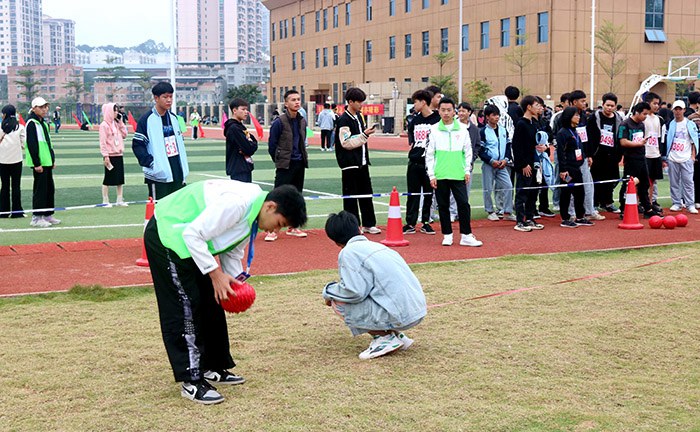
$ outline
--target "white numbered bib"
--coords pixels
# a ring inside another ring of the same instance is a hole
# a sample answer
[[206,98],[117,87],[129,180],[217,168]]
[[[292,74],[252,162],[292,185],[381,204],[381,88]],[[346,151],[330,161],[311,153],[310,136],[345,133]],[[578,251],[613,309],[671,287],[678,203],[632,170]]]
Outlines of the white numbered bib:
[[671,151],[673,151],[681,153],[685,151],[685,147],[687,143],[686,139],[679,138],[675,138],[673,142],[671,147]]
[[583,159],[582,154],[582,150],[580,149],[575,149],[575,156],[577,161],[581,161]]
[[649,137],[648,138],[647,143],[646,143],[648,146],[657,147],[659,146],[658,139],[658,135],[657,137],[656,133],[651,133]]
[[601,136],[600,145],[606,146],[609,147],[614,147],[614,137],[612,132],[610,131],[605,130],[601,130]]
[[176,141],[175,136],[170,136],[165,138],[165,145],[166,155],[169,157],[177,156],[180,154],[179,153]]
[[587,142],[588,140],[587,132],[586,127],[582,126],[581,127],[577,127],[576,130],[577,133],[581,142]]
[[644,139],[643,138],[643,132],[639,131],[641,132],[636,132],[632,134],[632,142],[637,143],[642,143]]

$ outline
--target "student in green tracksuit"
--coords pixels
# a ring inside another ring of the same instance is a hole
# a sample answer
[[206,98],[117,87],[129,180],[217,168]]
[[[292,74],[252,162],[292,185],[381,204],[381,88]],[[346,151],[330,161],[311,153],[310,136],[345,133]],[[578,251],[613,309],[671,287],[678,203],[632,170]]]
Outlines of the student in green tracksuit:
[[[182,383],[181,396],[206,405],[218,403],[224,399],[209,382],[224,384],[242,384],[244,379],[227,371],[235,365],[230,353],[225,313],[218,303],[234,293],[229,284],[237,283],[236,276],[243,274],[242,259],[250,238],[254,238],[258,230],[274,232],[285,226],[303,226],[307,219],[305,202],[302,196],[293,186],[285,185],[267,193],[254,184],[228,180],[209,180],[189,185],[158,201],[155,211],[144,232],[144,242],[158,303],[162,335],[175,379]],[[250,251],[248,261],[253,260]]]

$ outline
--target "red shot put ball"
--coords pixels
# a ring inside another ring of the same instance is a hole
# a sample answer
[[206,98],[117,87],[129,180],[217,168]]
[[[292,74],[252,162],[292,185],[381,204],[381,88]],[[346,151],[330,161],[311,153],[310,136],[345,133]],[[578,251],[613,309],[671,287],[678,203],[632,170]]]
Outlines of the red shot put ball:
[[675,217],[673,216],[665,216],[663,219],[663,224],[665,228],[670,229],[674,229],[677,225],[677,221]]
[[675,216],[677,224],[677,227],[684,227],[688,225],[688,217],[684,214],[679,214]]
[[245,311],[251,307],[254,302],[256,297],[256,293],[252,286],[246,282],[242,284],[231,283],[232,288],[236,294],[236,296],[230,295],[227,300],[221,301],[221,306],[225,311],[233,313],[240,313]]
[[658,229],[662,227],[663,223],[663,221],[661,217],[655,215],[650,218],[648,222],[650,228],[654,229]]

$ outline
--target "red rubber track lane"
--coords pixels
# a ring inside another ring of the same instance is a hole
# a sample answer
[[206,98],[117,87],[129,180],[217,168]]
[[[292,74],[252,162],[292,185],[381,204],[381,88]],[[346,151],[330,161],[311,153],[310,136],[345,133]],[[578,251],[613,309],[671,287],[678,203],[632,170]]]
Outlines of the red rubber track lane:
[[[632,248],[688,242],[700,240],[700,217],[693,214],[686,228],[652,230],[647,226],[642,230],[618,230],[619,219],[617,215],[607,214],[608,220],[597,222],[594,227],[559,228],[560,217],[539,219],[545,226],[545,230],[523,233],[514,231],[512,222],[480,220],[472,223],[474,234],[485,244],[478,248],[458,246],[458,235],[452,247],[441,246],[441,234],[430,236],[419,233],[405,237],[411,242],[409,246],[395,249],[410,263],[418,263],[486,258],[522,254],[534,254]],[[67,290],[76,285],[98,284],[107,287],[151,284],[149,269],[135,266],[135,260],[141,256],[141,239],[136,239],[111,240],[67,243],[49,243],[0,247],[0,295],[10,295]],[[276,242],[265,242],[262,235],[256,241],[256,255],[252,270],[253,275],[285,274],[318,269],[336,269],[337,255],[340,249],[326,237],[322,230],[310,230],[308,238],[294,238],[281,233]],[[385,238],[384,234],[368,237],[376,242]],[[459,228],[456,222],[452,227],[456,234]],[[439,222],[432,225],[439,232]]]

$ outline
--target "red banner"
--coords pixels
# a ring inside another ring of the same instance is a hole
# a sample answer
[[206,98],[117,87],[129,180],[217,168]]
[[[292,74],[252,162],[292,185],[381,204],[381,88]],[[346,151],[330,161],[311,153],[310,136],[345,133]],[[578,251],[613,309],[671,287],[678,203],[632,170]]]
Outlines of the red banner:
[[[362,106],[361,111],[363,115],[367,116],[368,115],[384,115],[385,112],[383,104],[366,104]],[[345,105],[337,105],[337,114],[340,115],[345,111]],[[318,116],[323,109],[323,104],[316,104],[316,113]]]

